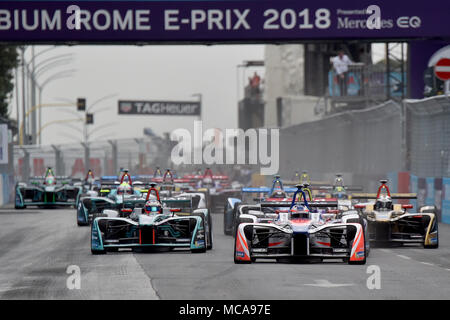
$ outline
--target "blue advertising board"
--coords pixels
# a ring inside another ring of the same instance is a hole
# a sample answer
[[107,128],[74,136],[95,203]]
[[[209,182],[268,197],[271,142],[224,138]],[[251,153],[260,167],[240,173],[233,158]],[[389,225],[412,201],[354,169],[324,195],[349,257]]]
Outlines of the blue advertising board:
[[30,0],[14,1],[0,1],[0,41],[13,42],[84,42],[88,43],[161,42],[201,42],[224,43],[298,41],[334,39],[403,39],[450,38],[450,1],[388,1],[358,0],[342,1],[320,0],[297,1],[291,0],[202,0],[166,1],[151,0],[131,1],[34,1]]
[[435,205],[435,193],[434,195],[435,190],[434,185],[434,178],[432,177],[427,177],[426,180],[426,192],[425,205],[431,205],[431,206]]
[[391,191],[392,192],[398,192],[398,172],[390,172],[387,174],[388,184]]
[[[419,190],[418,189],[418,177],[414,175],[411,174],[410,177],[410,191],[411,193],[415,193],[417,194]],[[418,210],[417,201],[417,199],[410,199],[409,201],[414,207],[414,209]]]
[[450,224],[450,178],[443,178],[443,194],[444,192],[442,203],[442,222],[449,224]]

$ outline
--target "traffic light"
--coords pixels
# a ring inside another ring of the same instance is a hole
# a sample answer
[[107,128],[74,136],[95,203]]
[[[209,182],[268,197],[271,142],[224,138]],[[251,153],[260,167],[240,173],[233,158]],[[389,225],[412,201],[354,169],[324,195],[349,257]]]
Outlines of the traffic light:
[[86,124],[93,124],[94,122],[94,115],[91,113],[87,113],[86,116]]
[[85,111],[86,109],[86,98],[78,98],[77,101],[77,110],[80,111]]

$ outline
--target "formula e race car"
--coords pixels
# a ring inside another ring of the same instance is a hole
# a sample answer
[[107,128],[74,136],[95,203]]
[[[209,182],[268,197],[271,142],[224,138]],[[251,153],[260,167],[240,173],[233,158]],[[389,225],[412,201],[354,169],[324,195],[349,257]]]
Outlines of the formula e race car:
[[192,203],[191,198],[171,198],[161,199],[157,190],[154,185],[148,190],[143,206],[137,205],[133,208],[124,208],[117,210],[102,210],[103,217],[96,217],[93,221],[91,231],[91,254],[104,254],[109,251],[116,251],[120,248],[130,248],[136,251],[159,250],[163,249],[170,250],[176,248],[187,248],[194,252],[204,252],[212,247],[212,228],[208,209],[202,209],[192,210]]
[[[228,198],[224,208],[224,235],[234,235],[239,207],[242,204],[248,204],[257,201],[257,202],[266,201],[268,202],[273,201],[290,201],[293,199],[288,195],[291,195],[297,191],[297,188],[287,187],[289,188],[284,187],[283,182],[279,175],[275,175],[274,179],[271,187],[245,187],[241,189],[241,193],[239,198],[232,197]],[[246,199],[245,195],[256,195],[260,198]],[[305,188],[303,192],[309,192],[309,196],[311,196],[310,191]]]
[[328,186],[321,186],[316,190],[321,194],[316,194],[316,196],[334,198],[342,200],[351,199],[351,193],[349,192],[361,191],[363,190],[362,186],[351,186],[345,185],[343,179],[342,174],[336,174],[333,184]]
[[67,177],[57,177],[53,172],[52,168],[48,167],[44,176],[31,178],[29,183],[25,183],[21,182],[17,183],[15,190],[15,209],[23,209],[29,206],[35,206],[47,208],[51,207],[70,206],[75,206],[82,192],[82,187],[73,185],[72,180]]
[[75,186],[81,186],[82,188],[82,192],[80,196],[80,198],[90,196],[96,196],[98,195],[101,188],[101,182],[99,179],[95,178],[93,171],[89,169],[84,179],[84,180],[77,182],[74,183]]
[[154,177],[150,180],[158,184],[157,190],[158,189],[161,196],[172,196],[180,193],[186,191],[191,191],[196,190],[189,185],[190,180],[183,178],[175,178],[173,172],[168,168],[165,173],[160,177]]
[[228,197],[234,197],[240,193],[240,186],[235,183],[231,183],[228,176],[224,175],[213,175],[211,168],[206,168],[206,169],[203,175],[186,175],[182,178],[191,180],[191,184],[197,192],[203,192],[206,194],[207,202],[207,206],[212,210],[222,210],[225,204]]
[[[102,177],[102,182],[99,195],[93,196],[82,197],[78,203],[77,208],[77,222],[78,226],[85,226],[90,224],[95,217],[105,209],[130,208],[134,208],[135,203],[144,203],[147,190],[141,182],[137,182],[133,183],[132,178],[125,169],[120,181],[115,181],[116,176],[107,177]],[[111,179],[111,181],[106,182]]]
[[353,199],[376,199],[375,203],[362,203],[354,205],[355,209],[359,210],[361,215],[368,221],[368,231],[367,236],[371,242],[384,244],[389,243],[396,243],[400,244],[413,243],[423,244],[424,248],[438,248],[439,244],[437,215],[434,212],[434,206],[427,206],[420,208],[419,212],[411,213],[406,211],[414,207],[410,204],[394,204],[392,200],[399,199],[414,199],[418,196],[413,193],[391,193],[387,185],[387,180],[380,180],[381,184],[376,194],[367,193],[353,194]]
[[[347,212],[343,215],[335,218],[330,217],[334,212],[320,210],[322,208],[337,207],[337,204],[307,201],[306,193],[302,190],[304,186],[297,184],[297,189],[290,203],[282,202],[268,204],[272,207],[278,207],[275,211],[271,211],[269,215],[264,210],[260,210],[259,214],[252,212],[240,216],[241,222],[236,229],[234,256],[234,263],[251,263],[259,259],[274,258],[278,261],[286,260],[335,259],[341,259],[350,264],[365,264],[369,249],[369,244],[366,240],[365,235],[366,222],[355,212]],[[268,205],[261,203],[261,207]]]

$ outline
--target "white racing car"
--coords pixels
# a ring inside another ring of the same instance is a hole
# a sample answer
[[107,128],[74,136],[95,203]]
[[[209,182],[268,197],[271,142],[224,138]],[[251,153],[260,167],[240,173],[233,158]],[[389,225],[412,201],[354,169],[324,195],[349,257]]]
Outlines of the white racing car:
[[269,213],[265,210],[261,210],[258,214],[252,207],[247,214],[240,214],[240,222],[236,231],[234,257],[234,263],[250,263],[259,259],[274,258],[278,261],[286,259],[293,260],[316,259],[320,260],[327,259],[342,259],[350,264],[365,264],[369,251],[369,244],[365,237],[366,223],[355,211],[348,211],[338,216],[338,210],[325,210],[326,208],[337,207],[337,202],[308,202],[302,185],[296,185],[298,189],[292,198],[292,202],[266,203],[261,203],[261,207],[269,206],[276,209]]

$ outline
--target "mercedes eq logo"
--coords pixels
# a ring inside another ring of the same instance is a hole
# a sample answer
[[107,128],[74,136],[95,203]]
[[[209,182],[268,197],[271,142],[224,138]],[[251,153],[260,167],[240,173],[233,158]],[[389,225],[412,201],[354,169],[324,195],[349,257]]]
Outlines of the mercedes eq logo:
[[421,25],[421,19],[417,16],[407,17],[409,16],[402,16],[404,17],[399,17],[397,20],[397,26],[400,28],[419,28]]

